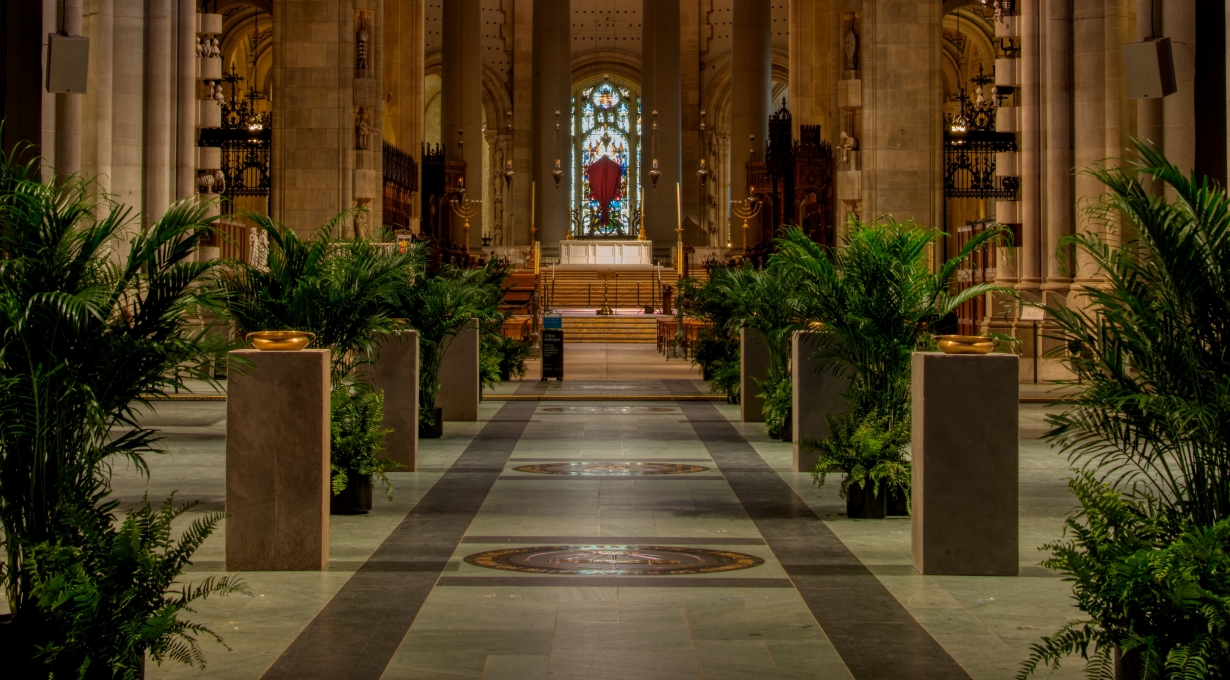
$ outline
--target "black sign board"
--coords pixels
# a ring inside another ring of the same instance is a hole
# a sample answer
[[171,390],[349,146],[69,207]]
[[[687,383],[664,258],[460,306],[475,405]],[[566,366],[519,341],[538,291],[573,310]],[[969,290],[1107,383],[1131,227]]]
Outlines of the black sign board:
[[546,381],[552,378],[562,381],[564,376],[564,333],[562,329],[546,328],[542,330],[541,341],[542,371],[542,380]]

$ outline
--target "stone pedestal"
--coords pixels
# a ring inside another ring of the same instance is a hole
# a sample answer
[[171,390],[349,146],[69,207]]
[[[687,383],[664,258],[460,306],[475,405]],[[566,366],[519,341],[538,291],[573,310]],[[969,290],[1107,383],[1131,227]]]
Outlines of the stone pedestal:
[[763,392],[757,380],[765,380],[768,374],[769,360],[768,346],[760,332],[745,328],[740,330],[740,414],[742,422],[764,422],[763,408],[764,399],[754,396]]
[[448,346],[441,360],[439,375],[440,386],[435,405],[443,409],[443,420],[448,421],[477,421],[480,401],[479,344],[479,334],[477,321],[472,320],[453,340]]
[[1018,359],[1015,355],[995,354],[981,356],[914,353],[912,361],[912,554],[914,567],[923,574],[1017,576],[1019,558],[1018,501]]
[[233,366],[228,382],[226,456],[226,569],[232,571],[324,570],[329,552],[330,444],[330,379],[328,351],[270,352],[242,349],[231,354],[250,363],[252,367]]
[[801,444],[802,440],[809,439],[818,442],[827,439],[830,434],[827,416],[844,414],[849,409],[843,394],[849,385],[849,377],[834,375],[834,363],[812,358],[818,349],[824,334],[819,332],[796,332],[793,336],[791,345],[792,357],[792,435],[794,458],[794,472],[812,472],[815,468],[818,456],[817,452],[804,450]]
[[381,342],[379,357],[375,365],[370,367],[369,375],[373,386],[384,394],[384,416],[381,427],[394,430],[384,438],[382,456],[400,464],[403,469],[398,471],[415,471],[417,463],[419,408],[419,339],[416,331],[406,331]]

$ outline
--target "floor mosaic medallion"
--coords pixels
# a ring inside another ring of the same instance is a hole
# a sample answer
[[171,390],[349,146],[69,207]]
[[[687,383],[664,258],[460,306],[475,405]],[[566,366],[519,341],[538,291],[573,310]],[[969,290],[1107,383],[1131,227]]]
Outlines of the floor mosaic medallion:
[[506,548],[465,556],[467,564],[494,569],[541,574],[614,575],[673,575],[714,573],[752,568],[765,563],[762,558],[737,552],[699,548],[615,545],[607,546],[561,546]]
[[598,462],[578,462],[542,463],[520,466],[513,469],[518,472],[553,475],[617,477],[686,474],[704,472],[710,469],[696,465],[669,463],[608,461]]
[[679,413],[679,409],[672,407],[615,406],[596,406],[592,407],[580,406],[568,406],[564,407],[545,407],[540,409],[541,412],[550,413],[584,414],[591,415],[617,415],[642,414]]

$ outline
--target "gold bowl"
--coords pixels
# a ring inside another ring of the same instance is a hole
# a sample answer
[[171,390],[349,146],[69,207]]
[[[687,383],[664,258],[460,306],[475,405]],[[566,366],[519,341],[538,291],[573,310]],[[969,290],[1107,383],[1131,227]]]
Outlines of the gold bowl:
[[287,330],[289,331],[260,331],[247,334],[246,339],[251,341],[255,349],[262,351],[298,351],[303,349],[316,338],[313,333],[301,331]]
[[984,355],[989,353],[997,347],[999,343],[998,339],[981,336],[943,335],[937,335],[936,341],[939,348],[943,353],[948,354]]

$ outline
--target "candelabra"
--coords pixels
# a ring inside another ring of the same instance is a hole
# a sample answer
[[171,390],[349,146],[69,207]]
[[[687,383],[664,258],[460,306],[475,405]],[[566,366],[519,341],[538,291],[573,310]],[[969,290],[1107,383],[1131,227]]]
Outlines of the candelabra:
[[471,246],[469,237],[470,229],[470,218],[478,213],[481,208],[482,201],[479,199],[468,199],[464,198],[465,190],[463,186],[459,191],[460,196],[452,198],[451,205],[452,211],[459,217],[464,218],[464,244],[467,249]]
[[754,188],[747,199],[743,200],[732,200],[731,205],[732,213],[737,217],[743,220],[743,251],[746,255],[748,245],[749,221],[759,215],[763,208],[764,203],[754,195]]

